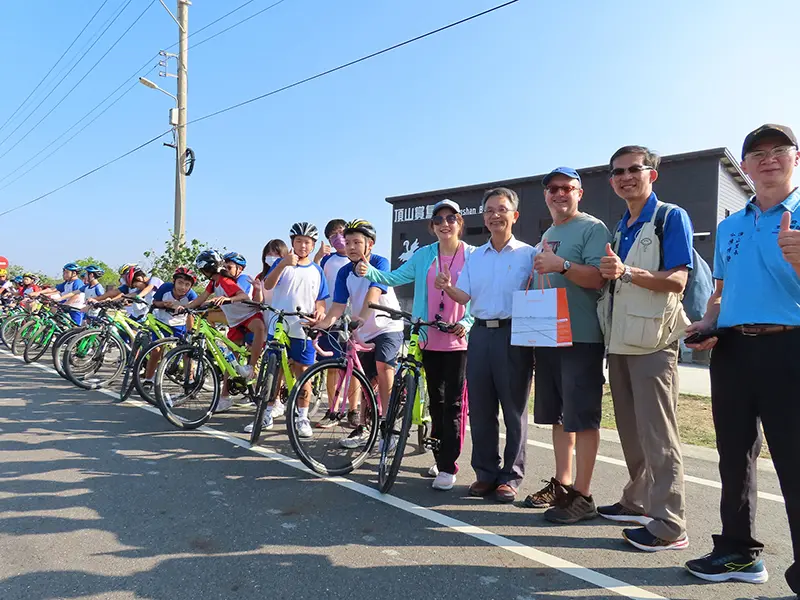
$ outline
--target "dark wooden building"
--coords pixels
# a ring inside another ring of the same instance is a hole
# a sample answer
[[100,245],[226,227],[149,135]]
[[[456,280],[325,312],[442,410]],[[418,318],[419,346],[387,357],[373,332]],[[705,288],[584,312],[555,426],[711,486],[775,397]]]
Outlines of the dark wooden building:
[[[687,211],[694,225],[696,250],[712,265],[717,224],[723,219],[743,207],[754,190],[749,180],[741,170],[737,161],[726,147],[662,157],[658,181],[653,186],[660,200],[680,205]],[[465,241],[476,246],[486,242],[488,233],[483,224],[481,201],[483,192],[491,187],[503,186],[512,188],[520,196],[520,218],[514,228],[515,237],[535,245],[552,222],[543,197],[542,180],[546,174],[386,198],[392,206],[392,268],[397,268],[418,247],[431,243],[434,239],[427,227],[433,205],[441,199],[449,198],[460,204],[465,222]],[[612,229],[625,212],[625,202],[615,195],[608,180],[608,165],[578,169],[585,190],[580,209],[601,219]],[[413,292],[412,286],[401,286],[395,289],[402,303],[407,306]]]

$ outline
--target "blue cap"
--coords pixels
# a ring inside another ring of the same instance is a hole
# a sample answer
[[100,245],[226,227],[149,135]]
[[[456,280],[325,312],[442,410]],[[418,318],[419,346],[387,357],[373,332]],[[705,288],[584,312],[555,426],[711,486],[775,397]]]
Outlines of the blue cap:
[[552,171],[544,177],[542,182],[543,186],[547,186],[552,177],[556,175],[563,175],[581,182],[581,177],[575,169],[568,167],[558,167]]

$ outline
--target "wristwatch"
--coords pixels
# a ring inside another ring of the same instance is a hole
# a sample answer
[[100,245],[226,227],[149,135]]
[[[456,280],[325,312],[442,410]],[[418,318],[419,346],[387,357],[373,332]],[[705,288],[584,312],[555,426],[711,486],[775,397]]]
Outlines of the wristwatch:
[[560,274],[563,275],[571,268],[571,263],[569,260],[565,260],[563,264],[563,268]]
[[632,279],[632,272],[630,266],[626,265],[623,273],[620,277],[621,282],[626,283],[631,283]]

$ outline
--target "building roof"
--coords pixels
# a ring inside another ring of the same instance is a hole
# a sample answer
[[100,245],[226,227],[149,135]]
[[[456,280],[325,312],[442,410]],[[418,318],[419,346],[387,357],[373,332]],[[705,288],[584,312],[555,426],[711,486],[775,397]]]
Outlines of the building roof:
[[[691,152],[664,156],[660,159],[662,164],[667,164],[673,162],[694,160],[711,157],[717,157],[723,166],[732,176],[741,189],[748,195],[755,194],[755,190],[750,180],[740,167],[738,162],[726,147],[722,147]],[[512,187],[516,185],[540,181],[547,174],[540,174],[532,176],[489,182],[397,196],[387,197],[386,202],[393,204],[404,201],[432,196],[445,196],[459,192],[479,190],[484,190],[501,185]],[[608,172],[608,164],[577,169],[578,173],[583,176],[599,172]]]

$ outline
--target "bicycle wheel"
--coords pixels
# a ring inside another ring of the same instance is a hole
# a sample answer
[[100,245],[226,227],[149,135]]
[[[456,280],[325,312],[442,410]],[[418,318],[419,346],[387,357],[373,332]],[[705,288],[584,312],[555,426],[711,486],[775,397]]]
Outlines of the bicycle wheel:
[[134,367],[143,351],[144,347],[150,343],[151,340],[149,331],[139,331],[135,337],[122,372],[122,378],[119,396],[120,401],[124,401],[129,398],[134,388],[134,379],[135,381]]
[[407,370],[400,382],[395,384],[389,399],[386,418],[383,424],[381,435],[380,456],[378,471],[378,477],[379,489],[381,493],[388,493],[395,482],[403,457],[413,418],[413,404],[416,393],[417,381],[414,375]]
[[68,344],[63,362],[64,370],[67,377],[73,384],[80,388],[90,390],[104,387],[116,380],[120,375],[125,365],[128,353],[121,339],[107,331],[88,330],[71,338]]
[[155,398],[164,417],[177,428],[189,430],[198,428],[209,420],[218,402],[220,394],[219,376],[215,366],[201,348],[184,344],[173,349],[162,358],[155,376]]
[[250,439],[251,445],[257,444],[263,427],[263,421],[268,403],[275,398],[275,394],[277,390],[277,357],[273,352],[269,352],[266,365],[262,364],[255,390],[254,399],[256,403],[256,413]]
[[17,328],[11,344],[11,351],[14,356],[21,356],[23,355],[26,343],[36,330],[38,326],[38,322],[37,319],[30,319],[22,322]]
[[30,315],[16,315],[6,319],[3,323],[2,327],[0,327],[0,340],[6,347],[10,349],[17,331],[17,330],[24,320],[28,319]]
[[421,419],[422,423],[417,426],[417,453],[422,454],[427,451],[426,442],[431,432],[430,399],[428,393],[427,381],[425,377],[424,371],[421,371],[417,389],[417,393],[420,400],[420,405],[422,409]]
[[37,361],[47,350],[55,336],[56,332],[56,326],[52,321],[44,325],[39,331],[35,333],[25,346],[23,356],[24,362],[29,363]]
[[[169,337],[156,340],[145,347],[140,353],[133,366],[133,378],[135,387],[139,395],[147,402],[155,406],[158,404],[156,399],[154,386],[155,372],[152,380],[148,386],[146,383],[146,370],[148,362],[154,351],[159,351],[162,357],[168,352],[174,348],[180,339],[173,337]],[[167,372],[165,376],[173,379],[179,376],[179,370],[173,367],[172,371]]]
[[69,340],[76,335],[81,333],[87,329],[85,328],[78,328],[69,330],[58,335],[52,343],[51,348],[53,364],[54,368],[60,376],[66,379],[66,374],[63,365],[63,361]]
[[[286,413],[287,432],[292,446],[299,459],[309,468],[319,474],[333,476],[344,475],[361,466],[369,455],[378,436],[378,406],[374,391],[366,375],[357,369],[353,370],[349,389],[344,389],[346,362],[341,359],[331,359],[318,362],[307,370],[297,381],[287,401]],[[327,414],[337,405],[337,415],[333,418],[322,418],[312,430],[312,437],[301,437],[298,426],[297,407],[303,385],[312,383],[318,376],[325,383],[329,373],[334,373],[336,381],[335,398],[339,402],[329,400],[325,384],[315,390],[312,384],[312,396],[316,393],[319,397],[309,399],[309,407],[315,404]],[[354,429],[348,423],[347,416],[348,400],[356,391],[352,386],[358,382],[356,405],[360,415],[361,424]]]

